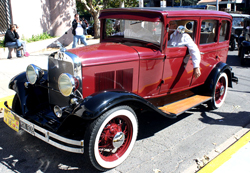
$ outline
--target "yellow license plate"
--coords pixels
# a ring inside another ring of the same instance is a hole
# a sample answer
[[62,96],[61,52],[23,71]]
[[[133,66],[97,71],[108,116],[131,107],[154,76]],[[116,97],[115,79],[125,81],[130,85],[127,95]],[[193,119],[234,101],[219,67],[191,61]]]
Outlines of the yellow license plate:
[[11,111],[9,109],[5,108],[4,111],[4,122],[10,127],[14,130],[18,132],[19,130],[19,123],[20,125],[19,121],[19,118],[15,116],[15,114]]

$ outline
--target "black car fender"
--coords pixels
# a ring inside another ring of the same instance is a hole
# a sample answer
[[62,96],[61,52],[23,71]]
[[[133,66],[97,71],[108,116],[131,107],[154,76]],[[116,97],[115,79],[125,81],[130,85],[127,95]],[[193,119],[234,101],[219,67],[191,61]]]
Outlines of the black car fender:
[[243,47],[250,47],[250,42],[248,41],[242,41],[241,44]]
[[122,90],[111,90],[107,91],[99,92],[85,98],[83,102],[79,104],[78,108],[73,112],[73,114],[80,117],[84,119],[94,119],[98,117],[108,110],[116,106],[121,105],[127,105],[134,109],[150,109],[155,111],[169,118],[175,118],[174,116],[170,115],[168,115],[164,113],[152,104],[150,102],[134,93]]
[[232,34],[231,37],[232,39],[240,37],[236,34]]
[[232,87],[232,77],[233,79],[232,71],[231,67],[225,63],[221,62],[219,62],[213,69],[210,73],[205,83],[205,86],[209,88],[210,93],[213,91],[215,83],[216,83],[218,77],[221,72],[225,72],[227,74],[228,78],[228,87]]
[[[28,83],[28,81],[26,77],[26,72],[22,72],[12,78],[9,83],[9,89],[11,89],[15,91],[19,99],[21,105],[25,105],[28,93],[28,89],[25,87],[25,83]],[[48,71],[44,70],[44,74],[41,80],[46,81],[47,79],[47,72]],[[25,111],[23,106],[21,106],[22,112],[24,113]]]

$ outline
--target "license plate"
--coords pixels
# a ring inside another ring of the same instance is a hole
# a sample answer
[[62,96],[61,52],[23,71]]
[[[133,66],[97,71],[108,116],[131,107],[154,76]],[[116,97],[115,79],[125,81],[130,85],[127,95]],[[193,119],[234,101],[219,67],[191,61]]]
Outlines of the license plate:
[[34,125],[28,122],[26,122],[20,121],[20,125],[22,129],[33,135],[35,134],[34,127]]
[[16,115],[15,117],[15,113],[5,108],[4,111],[4,121],[9,127],[18,132],[19,130],[19,123],[20,125],[19,120],[19,119]]

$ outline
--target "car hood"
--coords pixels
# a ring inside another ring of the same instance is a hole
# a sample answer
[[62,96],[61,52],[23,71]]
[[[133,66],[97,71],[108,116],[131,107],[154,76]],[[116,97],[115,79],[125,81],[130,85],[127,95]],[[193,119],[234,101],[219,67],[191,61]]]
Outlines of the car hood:
[[151,47],[132,46],[128,46],[123,44],[117,43],[100,43],[98,44],[85,46],[83,47],[72,49],[66,50],[69,52],[74,54],[80,58],[82,66],[87,66],[100,65],[113,63],[117,63],[131,61],[138,61],[140,57],[140,59],[146,59],[159,57],[160,54],[161,56],[161,52]]
[[132,47],[117,43],[98,43],[100,44],[90,45],[78,48],[67,50],[67,51],[72,53],[78,56],[81,60],[82,66],[103,65],[101,64],[116,63],[130,61],[134,61],[139,59],[138,52],[133,48]]

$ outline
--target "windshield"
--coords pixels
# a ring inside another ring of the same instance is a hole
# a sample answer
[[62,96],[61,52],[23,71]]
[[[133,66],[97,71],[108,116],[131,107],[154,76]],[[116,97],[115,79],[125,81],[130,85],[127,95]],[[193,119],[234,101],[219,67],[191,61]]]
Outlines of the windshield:
[[154,22],[144,21],[134,20],[114,19],[106,19],[105,24],[104,32],[105,36],[103,37],[108,38],[118,38],[122,40],[123,39],[133,39],[140,40],[160,45],[161,39],[162,23],[160,22]]
[[242,21],[243,23],[244,17],[239,17],[237,18],[233,18],[233,21],[232,26],[242,26],[241,23]]

